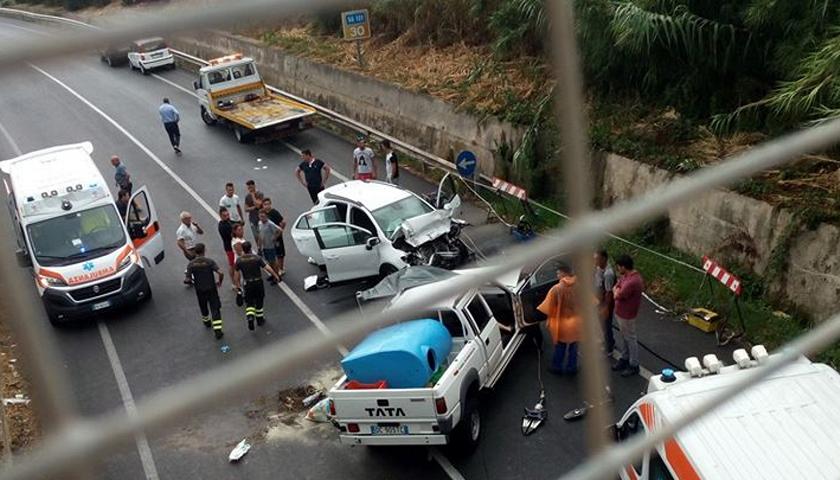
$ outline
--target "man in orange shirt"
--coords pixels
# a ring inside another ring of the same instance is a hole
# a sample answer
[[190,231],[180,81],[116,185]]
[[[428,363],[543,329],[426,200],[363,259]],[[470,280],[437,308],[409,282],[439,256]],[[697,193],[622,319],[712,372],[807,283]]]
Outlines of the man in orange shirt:
[[574,290],[576,278],[571,268],[565,264],[559,264],[557,270],[558,284],[552,287],[544,300],[537,308],[547,316],[547,328],[555,346],[552,361],[548,370],[552,373],[573,375],[577,373],[577,352],[582,320],[579,312],[578,303]]

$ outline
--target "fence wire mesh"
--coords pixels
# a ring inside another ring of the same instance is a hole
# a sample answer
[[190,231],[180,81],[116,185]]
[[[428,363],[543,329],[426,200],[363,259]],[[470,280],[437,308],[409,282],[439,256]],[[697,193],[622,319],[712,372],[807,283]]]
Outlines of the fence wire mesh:
[[[151,394],[137,402],[137,414],[128,416],[122,408],[94,418],[80,418],[67,403],[69,387],[51,368],[58,356],[48,331],[35,323],[37,303],[23,301],[28,297],[19,286],[5,292],[0,301],[14,319],[10,326],[25,347],[24,356],[31,369],[35,400],[53,427],[38,449],[21,456],[0,473],[0,479],[54,478],[84,464],[104,458],[133,441],[138,433],[162,431],[186,417],[250,395],[268,382],[276,382],[332,351],[340,343],[352,342],[373,329],[395,320],[406,319],[428,304],[452,295],[453,289],[467,290],[490,281],[499,275],[562,252],[575,252],[585,266],[590,262],[588,250],[611,234],[627,231],[666,212],[668,208],[693,199],[712,189],[729,186],[750,175],[833,145],[840,136],[840,119],[768,142],[713,167],[706,168],[604,210],[591,212],[590,176],[582,104],[582,91],[575,43],[572,1],[548,2],[553,27],[551,39],[558,83],[556,105],[565,147],[563,160],[564,178],[575,179],[566,184],[575,219],[566,226],[522,248],[513,249],[503,257],[493,257],[487,268],[459,276],[444,289],[435,289],[385,314],[380,313],[361,320],[351,311],[330,323],[331,337],[314,329],[293,335],[232,362]],[[243,0],[235,2],[203,2],[198,9],[190,3],[125,21],[117,18],[105,29],[64,31],[61,43],[50,37],[21,41],[0,51],[0,68],[141,37],[228,26],[258,17],[262,20],[313,11],[317,8],[338,8],[350,2],[323,0]],[[835,316],[785,347],[781,354],[711,397],[682,418],[650,434],[607,449],[601,434],[607,418],[604,412],[592,416],[587,426],[591,456],[564,478],[587,479],[614,477],[617,470],[682,429],[800,356],[823,349],[840,337],[840,316]],[[587,311],[584,352],[591,367],[583,377],[586,398],[596,400],[604,397],[604,360],[592,361],[597,356],[595,311]],[[12,232],[4,225],[0,240],[0,274],[15,263]]]

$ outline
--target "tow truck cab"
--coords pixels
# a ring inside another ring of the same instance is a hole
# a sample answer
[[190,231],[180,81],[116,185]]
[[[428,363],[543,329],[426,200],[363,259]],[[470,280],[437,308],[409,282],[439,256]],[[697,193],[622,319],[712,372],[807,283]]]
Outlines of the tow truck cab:
[[[619,473],[622,480],[704,479],[709,480],[789,478],[840,478],[840,388],[840,374],[827,365],[812,363],[802,356],[798,361],[777,372],[680,431],[676,436],[657,446],[633,464],[625,466]],[[763,346],[752,347],[751,355],[742,349],[732,353],[736,365],[725,366],[713,355],[705,355],[702,366],[695,356],[684,361],[687,372],[665,371],[650,378],[647,393],[631,406],[614,428],[615,440],[624,441],[639,435],[647,435],[683,416],[699,403],[747,374],[749,369],[757,368],[769,358]]]
[[103,177],[90,155],[94,149],[89,141],[36,151],[0,163],[10,215],[13,221],[17,244],[17,258],[21,266],[31,267],[36,287],[52,323],[93,316],[100,312],[149,299],[152,294],[145,269],[164,260],[163,243],[154,206],[146,186],[137,189],[130,199],[125,218],[120,218],[119,211]]

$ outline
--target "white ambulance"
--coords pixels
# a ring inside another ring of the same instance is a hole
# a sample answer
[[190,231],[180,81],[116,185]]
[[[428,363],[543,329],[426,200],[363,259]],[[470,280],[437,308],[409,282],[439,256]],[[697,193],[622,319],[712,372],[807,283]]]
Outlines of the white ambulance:
[[[812,363],[803,356],[800,360],[772,375],[756,386],[740,393],[721,406],[682,430],[674,437],[650,451],[633,465],[628,465],[619,473],[622,480],[704,479],[708,480],[765,479],[840,479],[840,374],[827,365]],[[650,379],[647,393],[632,406],[615,426],[616,440],[620,441],[655,431],[683,415],[717,391],[730,385],[753,368],[757,368],[769,358],[763,346],[754,346],[749,354],[741,348],[733,353],[734,365],[724,367],[714,354],[703,357],[703,364],[694,356],[685,361],[685,372],[664,371]]]
[[119,210],[105,180],[90,155],[93,149],[90,141],[36,151],[0,163],[10,213],[14,226],[18,248],[17,255],[20,265],[32,268],[36,286],[52,323],[92,316],[102,311],[147,300],[153,295],[144,269],[163,260],[163,243],[154,207],[147,189],[142,187],[133,192],[125,218],[120,218]]

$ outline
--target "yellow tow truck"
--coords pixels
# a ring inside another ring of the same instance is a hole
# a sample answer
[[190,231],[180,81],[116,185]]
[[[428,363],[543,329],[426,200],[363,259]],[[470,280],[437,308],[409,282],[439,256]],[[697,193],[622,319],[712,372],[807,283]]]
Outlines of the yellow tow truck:
[[311,127],[313,115],[317,112],[312,108],[288,99],[269,90],[260,76],[253,59],[239,54],[234,54],[210,60],[208,65],[200,68],[199,77],[193,84],[198,96],[202,120],[208,125],[221,124],[231,126],[239,143],[245,143],[256,138],[275,138],[288,136]]

